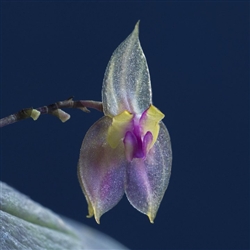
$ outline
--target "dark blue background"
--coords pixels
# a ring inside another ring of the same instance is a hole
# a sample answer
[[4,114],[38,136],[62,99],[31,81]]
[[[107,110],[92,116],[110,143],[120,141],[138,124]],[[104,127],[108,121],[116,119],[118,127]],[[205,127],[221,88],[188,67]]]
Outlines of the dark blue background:
[[27,107],[38,107],[62,100],[74,95],[75,99],[86,99],[101,100],[101,89],[104,72],[113,51],[132,31],[136,22],[140,19],[140,40],[149,65],[152,83],[154,104],[166,115],[164,121],[170,132],[174,157],[171,179],[154,224],[150,224],[146,216],[136,211],[125,198],[113,209],[103,216],[98,226],[93,219],[86,219],[87,206],[77,179],[76,169],[81,143],[87,130],[102,114],[93,110],[89,115],[77,110],[68,110],[72,118],[64,124],[52,116],[41,116],[38,121],[26,120],[1,129],[1,180],[7,183],[52,210],[98,229],[111,236],[132,249],[245,249],[249,247],[249,88],[249,4],[245,2],[189,2],[133,3],[97,2],[93,3],[77,2],[4,2],[2,6],[2,64],[1,107],[2,117]]

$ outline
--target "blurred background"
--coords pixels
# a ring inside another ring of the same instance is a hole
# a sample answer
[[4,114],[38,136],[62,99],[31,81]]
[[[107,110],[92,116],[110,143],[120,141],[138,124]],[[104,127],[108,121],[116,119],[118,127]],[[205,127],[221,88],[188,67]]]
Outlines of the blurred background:
[[114,50],[132,31],[136,22],[140,19],[140,41],[148,62],[153,90],[153,102],[165,115],[164,121],[171,136],[173,152],[172,176],[154,224],[150,224],[148,218],[134,209],[124,197],[119,204],[101,218],[101,224],[97,225],[94,219],[87,219],[87,205],[78,182],[76,171],[80,147],[84,136],[90,126],[103,115],[94,109],[89,115],[78,110],[68,110],[71,116],[70,120],[64,124],[52,116],[42,116],[35,122],[30,119],[5,127],[1,129],[1,180],[53,211],[95,228],[109,235],[132,249],[249,249],[249,3],[245,2],[103,2],[2,2],[2,48],[1,117],[7,116],[23,108],[44,106],[74,96],[75,100],[83,99],[101,100],[102,81],[106,66]]

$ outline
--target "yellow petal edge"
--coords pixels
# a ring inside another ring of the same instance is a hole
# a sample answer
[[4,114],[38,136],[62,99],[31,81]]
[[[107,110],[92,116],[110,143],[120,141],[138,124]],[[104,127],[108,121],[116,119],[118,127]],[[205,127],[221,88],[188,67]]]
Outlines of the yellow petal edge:
[[118,145],[121,139],[122,138],[123,138],[126,132],[126,131],[130,130],[131,125],[132,126],[131,122],[133,118],[133,114],[132,114],[125,110],[125,111],[114,117],[113,118],[112,125],[109,127],[108,132],[107,140],[109,145],[112,147],[110,148],[116,148]]
[[154,106],[152,105],[150,105],[150,106],[146,113],[146,119],[142,122],[143,132],[145,134],[149,131],[151,132],[153,136],[153,140],[149,148],[150,149],[152,148],[158,137],[159,131],[160,128],[159,123],[165,116],[161,111]]

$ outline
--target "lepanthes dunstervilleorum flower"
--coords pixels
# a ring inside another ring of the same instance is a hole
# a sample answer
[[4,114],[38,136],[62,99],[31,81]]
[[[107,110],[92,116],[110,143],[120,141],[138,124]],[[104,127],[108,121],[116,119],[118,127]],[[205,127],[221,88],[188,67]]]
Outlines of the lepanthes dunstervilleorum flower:
[[94,216],[97,222],[100,223],[100,217],[106,212],[116,205],[125,193],[132,206],[149,217],[150,222],[153,223],[156,214],[168,185],[171,172],[172,154],[170,139],[167,129],[162,121],[164,114],[152,104],[152,97],[150,77],[146,59],[141,47],[139,40],[139,21],[133,31],[118,47],[114,52],[108,64],[103,81],[102,94],[103,108],[104,116],[95,123],[88,131],[83,141],[80,152],[80,157],[78,165],[78,176],[84,194],[88,203],[88,217]]

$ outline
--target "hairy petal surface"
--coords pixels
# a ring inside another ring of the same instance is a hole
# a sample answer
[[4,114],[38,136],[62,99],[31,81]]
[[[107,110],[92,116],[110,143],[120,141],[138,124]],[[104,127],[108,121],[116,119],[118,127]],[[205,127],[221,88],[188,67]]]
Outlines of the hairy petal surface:
[[150,77],[147,62],[139,41],[139,21],[135,27],[132,33],[128,36],[124,42],[122,42],[114,52],[109,62],[104,76],[102,92],[103,110],[105,115],[113,117],[126,110],[131,113],[136,114],[140,114],[147,109],[152,102],[152,98]]
[[107,137],[108,129],[112,122],[111,117],[104,116],[93,125],[88,131],[83,141],[80,153],[80,157],[78,165],[78,176],[83,192],[84,193],[89,206],[89,217],[94,215],[97,223],[100,223],[100,216],[115,206],[123,196],[127,162],[125,157],[124,148],[122,141],[120,143],[114,150],[107,142]]
[[155,217],[169,182],[171,171],[172,153],[169,134],[163,122],[160,122],[160,129],[157,141],[155,143],[148,153],[146,159],[140,158],[134,158],[131,162],[127,168],[126,183],[125,191],[128,199],[132,206],[133,206],[139,211],[145,214],[149,217],[151,223],[153,223]]

